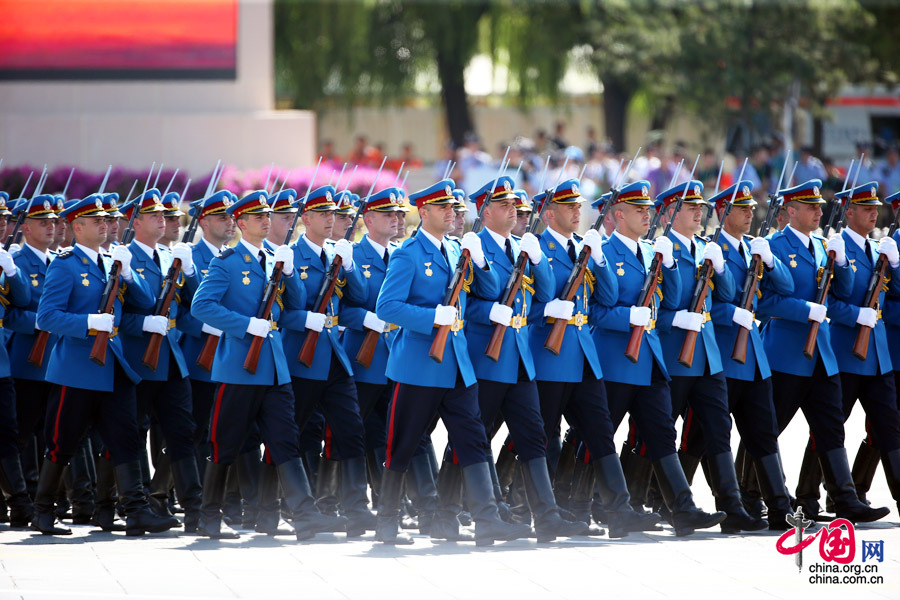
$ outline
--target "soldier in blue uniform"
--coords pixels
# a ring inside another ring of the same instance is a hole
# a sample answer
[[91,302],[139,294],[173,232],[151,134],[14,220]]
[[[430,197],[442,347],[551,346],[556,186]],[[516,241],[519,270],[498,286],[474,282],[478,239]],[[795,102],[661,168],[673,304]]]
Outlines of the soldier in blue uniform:
[[165,194],[162,198],[162,203],[165,209],[164,215],[165,227],[163,235],[159,242],[160,245],[168,247],[173,246],[178,243],[180,239],[181,219],[185,214],[180,208],[181,200],[181,196],[177,191],[172,191]]
[[[887,508],[875,509],[860,502],[854,488],[844,443],[841,385],[838,365],[830,340],[829,306],[816,303],[817,281],[827,260],[827,252],[834,251],[835,257],[831,293],[834,297],[849,297],[854,287],[854,272],[847,258],[844,237],[836,233],[827,241],[811,233],[818,228],[822,213],[821,180],[811,180],[783,191],[784,203],[790,223],[770,239],[771,252],[786,265],[793,280],[793,294],[785,295],[763,283],[759,312],[770,319],[762,333],[766,356],[781,358],[772,368],[773,399],[779,431],[784,431],[798,409],[802,409],[809,425],[814,442],[812,449],[824,473],[826,489],[834,500],[838,517],[865,522],[880,519],[890,512]],[[802,353],[812,321],[820,322],[813,358],[807,359]],[[804,506],[806,514],[815,515],[814,507]],[[817,474],[814,481],[817,488],[819,479]],[[798,502],[802,496],[798,488]]]
[[[692,456],[705,456],[709,470],[711,488],[716,499],[716,507],[728,515],[720,526],[724,533],[736,533],[741,530],[758,530],[767,527],[766,520],[750,517],[742,505],[730,440],[731,427],[726,380],[710,314],[713,298],[721,300],[730,299],[736,294],[735,278],[726,266],[721,247],[698,236],[707,205],[702,196],[703,183],[695,180],[677,185],[659,194],[656,202],[661,205],[664,223],[670,218],[669,211],[680,198],[684,197],[682,210],[672,218],[673,224],[669,237],[672,242],[676,261],[676,276],[681,279],[681,292],[672,305],[661,307],[657,325],[663,354],[671,380],[669,384],[674,417],[685,416],[685,432],[689,437],[689,428],[694,425],[702,427],[704,448],[681,454],[682,464]],[[692,312],[691,306],[698,275],[706,261],[710,261],[714,270],[702,312]],[[691,367],[684,366],[678,360],[686,334],[690,330],[698,333]],[[696,459],[691,468],[685,468],[686,475],[696,469]],[[684,438],[681,450],[689,451]]]
[[[334,243],[326,242],[333,232],[335,207],[333,186],[323,186],[311,192],[303,209],[302,219],[306,230],[292,247],[299,272],[299,285],[306,290],[306,301],[297,310],[287,309],[282,320],[282,333],[296,401],[295,412],[298,426],[302,429],[316,408],[320,408],[333,435],[334,453],[325,457],[339,460],[340,464],[323,460],[320,465],[318,485],[322,485],[335,478],[321,469],[339,469],[342,512],[348,519],[347,536],[357,536],[375,528],[375,517],[368,508],[364,437],[364,429],[357,400],[352,368],[338,336],[338,327],[340,304],[344,296],[359,303],[366,301],[366,288],[361,269],[354,264],[352,244],[344,238]],[[340,256],[342,263],[335,289],[325,314],[313,310],[320,287],[335,256]],[[320,331],[311,367],[300,363],[298,357],[308,332]]]
[[[151,482],[151,497],[158,513],[166,510],[170,474],[173,479],[179,501],[185,512],[184,530],[192,534],[197,528],[202,493],[193,444],[195,427],[192,417],[191,394],[188,371],[175,329],[183,290],[194,291],[199,284],[199,277],[192,260],[192,250],[187,244],[179,243],[171,250],[158,244],[165,232],[167,207],[161,201],[158,190],[152,188],[124,207],[126,217],[131,217],[131,211],[139,211],[134,220],[135,238],[129,246],[132,256],[132,270],[146,283],[153,294],[159,295],[173,261],[177,258],[181,263],[181,271],[174,284],[177,289],[167,315],[154,315],[154,308],[126,306],[121,325],[122,340],[127,361],[141,378],[136,391],[139,417],[150,415],[158,425],[166,445],[161,455],[156,457],[157,470]],[[153,370],[142,362],[151,334],[162,335],[157,367]]]
[[[885,237],[878,242],[867,237],[876,225],[880,203],[877,195],[878,183],[873,181],[838,194],[836,197],[850,197],[847,212],[847,227],[842,232],[846,248],[847,259],[855,273],[853,286],[848,296],[836,292],[830,301],[831,344],[839,365],[844,417],[846,421],[858,399],[866,412],[868,437],[872,446],[883,458],[882,462],[891,493],[895,501],[900,502],[900,413],[898,409],[893,366],[881,309],[862,306],[875,266],[881,255],[887,257],[888,269],[879,286],[878,308],[884,306],[885,287],[895,295],[900,293],[900,257],[895,239]],[[861,324],[871,328],[865,360],[860,360],[852,351]],[[877,460],[869,467],[854,463],[854,482],[863,470],[874,470]]]
[[[204,477],[200,533],[215,538],[235,538],[238,534],[222,524],[221,507],[225,490],[227,468],[239,455],[255,423],[275,466],[298,539],[308,539],[321,532],[345,530],[345,519],[322,515],[316,509],[297,447],[299,431],[294,416],[294,400],[290,384],[290,376],[281,338],[276,330],[282,307],[300,309],[305,303],[305,294],[294,269],[293,251],[282,245],[273,253],[263,250],[263,241],[268,234],[270,210],[264,190],[248,194],[226,208],[226,212],[235,218],[242,234],[240,242],[213,259],[192,301],[191,311],[196,318],[223,332],[217,347],[211,378],[218,383],[210,425],[210,454]],[[269,320],[255,317],[276,261],[283,263],[282,278]],[[243,368],[253,338],[263,339],[255,374]]]
[[[883,300],[883,316],[895,384],[895,389],[900,387],[900,294],[895,293],[890,286]],[[867,434],[865,439],[861,443],[853,467],[854,484],[861,501],[866,502],[865,495],[869,490],[877,468],[877,464],[881,456],[879,449],[874,447],[872,436]],[[889,204],[893,213],[900,209],[900,190],[884,198],[885,204]],[[900,482],[888,475],[888,483],[893,497],[900,491]],[[900,242],[900,229],[893,234],[892,238],[895,242]],[[896,406],[900,407],[900,395]],[[867,424],[867,432],[871,425]],[[887,240],[882,238],[881,243]]]
[[[46,455],[42,467],[36,495],[34,528],[44,534],[70,534],[70,530],[54,526],[53,499],[64,469],[79,442],[92,424],[96,426],[113,462],[120,500],[126,511],[126,534],[133,535],[163,531],[180,524],[174,517],[161,517],[152,513],[142,487],[135,387],[141,379],[126,360],[121,339],[118,334],[124,315],[123,306],[129,303],[144,309],[152,308],[154,299],[146,283],[132,272],[130,250],[116,245],[111,256],[100,254],[100,246],[107,234],[106,214],[100,195],[92,195],[74,203],[62,213],[73,230],[76,242],[72,250],[62,254],[48,266],[36,318],[36,327],[57,334],[59,338],[48,358],[47,378],[53,385],[45,422]],[[120,262],[120,286],[112,314],[97,312],[109,272],[114,261]],[[94,338],[100,330],[110,333],[105,364],[101,366],[90,359]],[[100,522],[111,523],[114,515],[108,515]]]
[[[11,376],[14,372],[19,375],[4,343],[0,349],[0,488],[9,511],[10,527],[26,527],[33,517],[32,503],[27,491],[19,452],[21,437],[17,417],[17,404],[31,403],[44,406],[46,397],[18,397],[17,388]],[[30,277],[18,268],[14,256],[4,249],[0,248],[0,333],[5,334],[3,318],[9,321],[10,311],[28,307],[31,297]],[[7,219],[11,213],[6,204],[6,194],[0,198],[0,217],[4,233]],[[46,196],[37,196],[32,205],[43,214],[53,213],[45,206]],[[29,440],[35,422],[28,430]],[[7,323],[5,327],[11,327],[12,323]]]
[[[422,221],[419,233],[394,252],[376,305],[376,316],[386,322],[402,327],[391,348],[386,369],[387,378],[397,382],[388,412],[385,469],[383,475],[376,539],[389,544],[407,544],[412,542],[406,535],[398,535],[399,511],[404,475],[417,448],[437,413],[447,427],[463,476],[468,504],[475,521],[476,544],[486,545],[498,540],[514,539],[528,534],[528,527],[504,523],[500,520],[486,457],[489,446],[478,408],[477,380],[469,357],[462,319],[467,303],[467,288],[485,297],[495,297],[499,291],[497,275],[485,258],[480,238],[470,231],[458,244],[445,237],[455,224],[453,182],[448,178],[410,196],[410,202],[416,206]],[[462,288],[455,306],[443,305],[443,299],[463,250],[469,253]],[[441,363],[428,356],[435,336],[435,327],[450,326]]]
[[[619,294],[611,301],[597,294],[593,294],[590,317],[595,345],[605,350],[599,357],[606,379],[609,408],[614,428],[618,427],[626,412],[630,413],[643,440],[677,535],[690,535],[694,530],[716,526],[726,518],[725,512],[706,513],[695,506],[689,486],[676,453],[675,436],[668,376],[656,325],[660,309],[678,309],[682,283],[677,271],[672,240],[661,236],[652,245],[641,239],[648,232],[653,201],[649,197],[649,182],[640,181],[622,187],[610,212],[616,227],[604,246],[605,258],[615,274]],[[656,253],[661,255],[661,279],[649,307],[636,306],[640,291]],[[642,348],[635,363],[626,358],[625,353],[633,326],[644,327]],[[648,481],[636,487],[645,487]]]
[[102,195],[104,210],[109,215],[106,217],[107,225],[107,239],[101,247],[108,252],[111,247],[119,243],[120,227],[120,223],[119,219],[124,216],[119,209],[119,197],[118,193],[113,192]]
[[[479,234],[487,261],[496,272],[500,281],[508,281],[521,252],[528,256],[520,287],[512,308],[499,303],[503,290],[493,296],[483,297],[473,294],[466,308],[466,331],[469,353],[478,381],[478,398],[482,421],[489,436],[496,430],[495,423],[501,419],[507,424],[518,456],[518,464],[524,483],[527,499],[533,513],[537,538],[541,542],[551,541],[558,536],[580,535],[588,531],[587,523],[566,521],[560,515],[550,480],[546,455],[546,438],[529,339],[528,317],[542,318],[542,313],[532,313],[535,305],[540,306],[553,299],[556,283],[550,262],[544,255],[538,238],[531,233],[526,233],[523,238],[514,238],[511,232],[516,223],[516,205],[520,198],[512,192],[513,180],[506,176],[499,178],[491,195],[493,180],[471,196],[479,210],[484,202],[489,202],[483,211],[484,228]],[[507,327],[497,362],[484,355],[496,324]]]

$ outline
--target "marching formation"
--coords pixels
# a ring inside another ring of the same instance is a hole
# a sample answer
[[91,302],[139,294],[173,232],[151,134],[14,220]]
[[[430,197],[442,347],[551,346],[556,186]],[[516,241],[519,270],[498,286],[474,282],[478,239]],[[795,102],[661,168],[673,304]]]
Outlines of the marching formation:
[[[651,198],[647,181],[626,182],[622,161],[611,190],[592,204],[600,214],[582,237],[583,203],[577,178],[544,185],[531,200],[504,171],[468,197],[448,176],[407,197],[400,182],[361,197],[338,185],[296,190],[217,191],[218,165],[202,198],[190,202],[180,193],[136,181],[124,203],[102,188],[80,200],[43,192],[43,173],[29,198],[0,193],[0,328],[0,481],[9,525],[49,535],[72,534],[65,521],[136,536],[173,529],[218,539],[238,538],[241,530],[308,540],[330,531],[356,539],[370,530],[382,544],[413,544],[407,529],[438,539],[487,545],[503,540],[608,535],[611,539],[670,526],[678,537],[718,526],[723,533],[789,529],[785,518],[799,507],[809,517],[829,512],[857,523],[879,520],[891,512],[865,499],[879,461],[900,507],[900,252],[900,191],[884,199],[895,213],[889,236],[871,239],[881,205],[875,182],[859,184],[852,166],[824,224],[821,181],[780,180],[759,228],[751,232],[756,205],[748,179],[707,195],[694,177]],[[777,438],[800,409],[811,431],[796,490],[786,482]],[[851,468],[843,426],[857,400],[867,412],[866,432]],[[690,490],[699,467],[712,491],[715,507],[698,508]],[[447,448],[435,448],[430,437],[440,418],[449,433]],[[505,423],[509,434],[496,458],[490,442]],[[628,437],[620,450],[613,435],[627,417]],[[419,225],[407,239],[406,220],[412,206]],[[471,230],[463,234],[468,201],[476,216]],[[732,417],[741,438],[736,458],[732,453]],[[360,220],[367,232],[353,243]],[[60,247],[68,228],[73,245]],[[713,212],[718,226],[707,236]]]

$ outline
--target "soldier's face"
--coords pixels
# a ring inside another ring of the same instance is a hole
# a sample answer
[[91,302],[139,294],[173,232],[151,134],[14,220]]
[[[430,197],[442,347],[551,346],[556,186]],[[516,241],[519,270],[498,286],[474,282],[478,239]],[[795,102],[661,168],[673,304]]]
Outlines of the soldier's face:
[[651,206],[642,206],[623,203],[616,206],[614,213],[616,220],[616,227],[618,231],[627,237],[635,239],[646,234],[649,229],[651,217]]
[[454,211],[454,222],[452,231],[450,233],[460,238],[463,234],[465,226],[465,211]]
[[705,205],[695,204],[683,204],[681,209],[674,219],[673,228],[684,235],[691,235],[700,231],[702,223],[702,217],[706,209]]
[[229,241],[235,237],[236,226],[233,218],[227,214],[216,214],[209,215],[200,220],[200,225],[204,232],[204,236],[208,239],[215,245],[223,244]]
[[866,235],[872,231],[875,227],[878,215],[878,206],[851,206],[847,210],[847,225],[856,232],[862,235]]
[[53,240],[55,232],[55,226],[54,221],[57,219],[44,219],[26,218],[22,226],[22,230],[26,240],[30,244],[40,248],[48,246]]
[[389,239],[395,236],[397,232],[398,221],[394,213],[390,212],[381,212],[372,210],[364,215],[364,221],[371,237],[378,239]]
[[164,239],[167,241],[173,242],[178,240],[180,229],[180,220],[178,216],[168,216],[164,218],[165,222]]
[[66,233],[68,229],[68,225],[67,221],[63,218],[59,218],[55,220],[55,224],[54,241],[58,243],[62,243],[66,237]]
[[107,227],[108,240],[114,240],[118,239],[119,223],[119,218],[115,217],[106,217]]
[[165,219],[162,212],[152,212],[138,215],[134,222],[135,232],[135,236],[142,240],[148,240],[154,243],[162,239],[166,229]]
[[279,244],[283,241],[294,218],[294,213],[272,213],[270,217],[271,226],[270,227],[270,241]]
[[398,211],[393,215],[396,220],[396,224],[397,230],[395,235],[403,236],[406,232],[406,213],[403,211]]
[[318,239],[326,239],[331,238],[334,230],[335,222],[335,215],[333,211],[308,211],[303,214],[302,218],[307,230],[307,235],[311,235]]
[[794,201],[787,206],[787,210],[789,217],[791,226],[804,234],[808,234],[818,228],[822,215],[822,206],[819,204],[810,204]]
[[423,223],[423,227],[427,229],[443,233],[447,233],[453,231],[455,224],[456,215],[451,204],[431,204],[423,206],[419,209],[420,217]]
[[335,222],[332,234],[335,238],[343,238],[352,223],[353,215],[343,214],[335,214]]
[[581,203],[568,203],[566,204],[552,203],[548,206],[547,214],[549,222],[555,230],[565,236],[569,236],[577,230],[580,223],[581,213]]
[[515,201],[511,199],[503,200],[492,202],[485,208],[483,215],[485,225],[492,230],[501,234],[509,234],[512,230],[516,223],[516,218]]
[[79,217],[71,222],[75,239],[80,243],[90,248],[98,247],[106,241],[108,229],[105,218],[87,217]]
[[742,235],[748,233],[750,229],[753,217],[753,208],[748,206],[733,206],[728,216],[725,220],[725,227],[730,234],[734,233]]
[[1,217],[0,215],[0,236],[4,236],[6,235],[6,231],[8,220],[7,216],[6,215],[2,215]]
[[268,235],[270,228],[270,218],[269,213],[260,213],[258,214],[245,214],[240,217],[241,227],[242,234],[249,239],[265,239]]
[[516,223],[512,230],[512,234],[520,237],[523,235],[527,228],[530,216],[531,213],[526,211],[517,211],[516,216]]

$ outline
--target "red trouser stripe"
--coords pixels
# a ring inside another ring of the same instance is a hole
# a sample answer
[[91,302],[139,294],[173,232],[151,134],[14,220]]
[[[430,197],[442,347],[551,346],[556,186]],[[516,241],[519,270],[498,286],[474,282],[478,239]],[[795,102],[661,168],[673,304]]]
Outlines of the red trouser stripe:
[[210,435],[211,442],[213,449],[213,462],[218,464],[219,456],[219,450],[217,440],[217,429],[222,399],[226,384],[221,383],[216,398]]
[[332,453],[332,431],[326,422],[324,438],[324,446],[325,458],[331,459]]
[[386,445],[386,457],[385,468],[390,468],[392,457],[392,447],[393,443],[396,406],[400,384],[396,383],[391,403],[391,412],[388,424],[388,431]]
[[58,447],[59,431],[62,409],[67,389],[66,385],[61,387],[59,404],[54,425],[53,443],[53,447],[50,454],[50,460],[56,464],[58,456]]
[[589,449],[585,449],[585,452],[583,461],[586,465],[590,463],[590,453]]
[[627,440],[628,445],[634,448],[636,441],[636,427],[633,423],[629,423],[629,428]]
[[272,460],[270,451],[269,450],[268,446],[264,446],[264,452],[263,456],[265,464],[269,465],[273,465],[274,464]]
[[812,432],[810,430],[810,434],[809,434],[811,442],[811,448],[812,452],[817,450],[815,437],[814,437]]
[[681,450],[687,452],[687,441],[690,431],[692,425],[693,415],[693,409],[688,409],[687,417],[685,421],[684,428],[682,433],[681,444]]

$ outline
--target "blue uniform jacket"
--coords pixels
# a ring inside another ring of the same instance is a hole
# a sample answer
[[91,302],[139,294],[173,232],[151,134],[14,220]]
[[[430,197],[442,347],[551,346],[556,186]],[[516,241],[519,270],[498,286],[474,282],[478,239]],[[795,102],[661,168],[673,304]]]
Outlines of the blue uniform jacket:
[[[387,269],[383,259],[364,235],[362,239],[354,245],[354,261],[356,268],[361,270],[366,288],[366,300],[362,303],[352,302],[350,298],[342,299],[340,310],[340,324],[346,328],[341,339],[347,358],[354,360],[369,330],[365,328],[363,324],[367,312],[374,312],[378,294],[384,281]],[[358,382],[377,384],[387,384],[386,370],[390,347],[398,333],[398,328],[380,334],[370,366],[367,368],[354,361],[353,366],[354,379]],[[392,247],[396,250],[396,245],[392,243]]]
[[[141,379],[125,358],[122,340],[116,329],[109,339],[105,365],[101,367],[89,359],[95,337],[88,334],[87,315],[97,313],[108,273],[113,261],[109,256],[103,254],[104,271],[77,246],[53,260],[47,270],[43,292],[38,306],[37,319],[40,328],[60,336],[50,355],[47,370],[47,380],[55,384],[106,392],[113,391],[115,362],[119,364],[135,384]],[[146,282],[132,270],[132,283],[121,280],[120,293],[114,303],[114,327],[120,327],[124,316],[123,302],[148,310],[152,308],[155,300]]]
[[[900,368],[900,293],[895,292],[891,286],[887,292],[884,299],[883,312],[883,318],[886,328],[886,334],[888,342],[892,365],[896,371]],[[900,230],[893,234],[894,239],[900,243]]]
[[[477,382],[468,352],[465,332],[461,329],[449,334],[442,362],[438,363],[428,356],[436,331],[434,323],[435,307],[442,303],[461,252],[460,244],[444,239],[448,260],[444,259],[440,249],[422,234],[409,239],[392,254],[385,279],[376,303],[376,314],[381,320],[399,325],[401,329],[393,344],[388,358],[386,376],[390,380],[413,385],[444,388],[454,388],[459,375],[467,388]],[[465,273],[472,293],[484,297],[496,297],[501,289],[496,272],[488,262],[483,270],[470,261]],[[464,288],[460,293],[457,306],[462,319],[466,313],[467,293]]]
[[[179,341],[180,331],[171,326],[161,343],[157,368],[152,371],[141,362],[151,336],[142,330],[144,317],[153,313],[154,306],[148,309],[126,305],[122,320],[121,331],[126,359],[142,380],[157,381],[165,381],[169,379],[170,360],[174,360],[182,378],[188,377],[188,369]],[[160,261],[158,268],[150,256],[134,242],[128,246],[132,253],[132,269],[136,276],[147,282],[149,289],[154,296],[158,295],[162,289],[164,280],[173,260],[172,252],[166,248],[156,248]],[[183,310],[180,306],[181,297],[185,290],[194,291],[200,283],[196,265],[193,274],[188,276],[181,272],[178,279],[181,289],[176,289],[175,297],[170,306],[169,315],[170,323],[176,320],[179,313]]]
[[[646,329],[637,363],[633,363],[624,355],[631,334],[630,309],[637,304],[641,289],[654,256],[652,243],[640,240],[643,264],[639,263],[636,256],[616,235],[612,235],[604,247],[607,263],[614,270],[618,285],[618,296],[611,302],[605,302],[595,296],[596,304],[592,305],[591,318],[594,339],[601,352],[601,362],[608,381],[646,386],[650,385],[653,360],[664,375],[669,378],[659,339],[659,335],[654,322]],[[651,303],[652,319],[657,319],[660,308],[674,309],[681,298],[681,278],[676,274],[677,264],[670,269],[660,268],[661,278]]]
[[[24,247],[13,254],[22,281],[30,291],[30,300],[24,307],[10,306],[6,311],[6,315],[3,320],[4,328],[11,332],[6,344],[9,353],[10,369],[17,379],[45,381],[49,356],[59,336],[51,334],[48,338],[42,366],[37,368],[27,360],[36,337],[35,325],[38,305],[43,289],[48,266],[31,250]],[[55,259],[55,254],[48,252],[51,262]]]
[[[202,331],[203,322],[196,318],[192,313],[190,308],[195,290],[186,287],[181,290],[181,308],[178,312],[177,323],[178,330],[182,332],[179,342],[190,378],[195,380],[207,382],[211,381],[211,373],[197,366],[196,361],[206,341],[206,335]],[[201,241],[191,245],[195,270],[199,277],[198,284],[208,274],[210,263],[215,256],[205,242]]]
[[[793,232],[786,228],[771,237],[770,244],[773,255],[786,264],[794,283],[794,292],[789,296],[779,293],[767,285],[762,286],[763,295],[758,311],[770,319],[763,331],[763,341],[767,356],[779,357],[776,365],[772,365],[772,370],[800,376],[812,376],[818,357],[821,357],[828,376],[838,374],[839,368],[830,343],[830,326],[827,318],[819,327],[816,343],[817,350],[812,359],[807,359],[802,352],[810,327],[808,302],[815,302],[817,289],[817,275],[819,267],[825,267],[827,256],[823,238],[813,235],[814,258]],[[830,307],[834,295],[846,297],[850,294],[855,279],[849,261],[842,267],[835,266],[827,303]]]
[[[754,381],[758,369],[762,379],[770,377],[771,372],[758,326],[755,321],[748,337],[748,345],[745,363],[741,364],[731,358],[736,336],[740,327],[733,322],[734,313],[739,304],[743,285],[750,259],[749,248],[745,246],[746,260],[739,249],[734,247],[729,243],[723,241],[722,246],[727,268],[732,274],[737,285],[731,298],[723,299],[718,294],[713,297],[711,315],[726,377],[746,381]],[[772,269],[763,266],[763,277],[759,284],[758,289],[765,285],[783,296],[790,296],[793,292],[793,282],[787,266],[774,256]],[[759,296],[754,294],[752,311],[756,311]],[[748,243],[751,238],[744,238]]]
[[[490,320],[490,312],[495,302],[499,301],[506,283],[511,275],[513,267],[505,253],[505,248],[501,248],[487,230],[483,230],[478,234],[481,239],[486,259],[497,274],[500,287],[497,295],[486,299],[472,294],[466,308],[466,336],[469,353],[477,378],[511,384],[518,381],[520,360],[531,380],[535,379],[535,368],[529,343],[529,330],[531,325],[526,324],[518,329],[508,327],[504,337],[498,362],[493,361],[484,354],[496,324]],[[523,317],[529,320],[542,318],[542,314],[535,311],[533,306],[551,301],[555,290],[555,282],[550,262],[545,256],[536,266],[527,259],[523,282],[513,304],[513,316]],[[519,252],[518,238],[511,237],[512,256],[517,259]]]
[[[536,379],[542,381],[571,382],[581,382],[584,376],[584,360],[588,362],[597,380],[603,377],[603,371],[597,349],[591,335],[588,319],[590,308],[589,302],[592,295],[608,303],[613,303],[618,293],[618,287],[608,261],[602,268],[591,257],[584,281],[573,300],[574,304],[573,319],[583,320],[583,325],[568,324],[558,356],[543,348],[553,324],[543,317],[545,303],[536,298],[531,312],[537,317],[530,329],[530,347],[535,360]],[[551,299],[558,297],[574,265],[568,254],[566,247],[561,246],[548,229],[539,236],[540,243],[553,274],[554,280]],[[582,246],[576,237],[576,257]]]
[[[306,303],[294,309],[285,310],[280,325],[291,376],[317,380],[327,380],[332,358],[337,358],[350,377],[354,372],[340,339],[338,325],[323,329],[317,340],[312,366],[308,368],[297,360],[299,353],[308,333],[305,326],[308,311],[313,309],[327,270],[334,256],[333,245],[327,242],[324,247],[326,255],[326,266],[322,265],[320,257],[307,245],[304,233],[293,246],[295,268],[299,274],[299,285],[305,288]],[[327,316],[339,316],[342,296],[359,304],[365,303],[367,290],[364,278],[357,264],[350,272],[342,268],[338,274],[339,280],[327,310]]]
[[[893,369],[885,325],[879,318],[870,334],[866,361],[861,361],[851,353],[860,326],[856,322],[860,306],[864,303],[866,288],[874,269],[874,263],[849,235],[844,232],[847,259],[854,273],[853,285],[849,295],[844,295],[836,290],[830,299],[828,315],[831,321],[831,344],[841,372],[863,375],[889,374]],[[891,269],[889,265],[886,274],[889,279],[888,285],[894,293],[900,293],[900,269]],[[878,307],[883,306],[885,293],[883,284],[879,292]],[[874,240],[870,240],[876,260],[878,244]]]
[[[692,365],[689,369],[677,361],[686,335],[686,330],[672,326],[673,320],[676,311],[684,309],[689,310],[697,278],[699,267],[705,263],[702,258],[706,243],[702,238],[694,235],[695,255],[691,255],[690,251],[675,234],[670,232],[669,236],[672,241],[677,274],[681,281],[680,295],[674,308],[661,307],[657,324],[663,354],[670,376],[703,376],[708,365],[710,375],[723,371],[722,360],[716,338],[712,321],[705,321],[697,338]],[[731,299],[735,294],[735,280],[730,270],[725,268],[722,274],[714,273],[711,279],[712,289],[707,293],[704,306],[704,313],[710,313],[713,296],[719,299]]]
[[[228,384],[261,385],[282,385],[290,382],[290,375],[280,333],[272,330],[264,340],[256,373],[251,375],[243,366],[253,338],[246,330],[251,316],[255,317],[260,306],[266,285],[275,263],[272,254],[265,250],[266,271],[241,242],[234,247],[225,251],[211,261],[207,275],[201,282],[193,298],[190,311],[198,320],[223,331],[214,359],[211,380]],[[283,313],[282,307],[298,309],[305,305],[306,297],[295,268],[291,277],[281,277],[279,300],[273,304],[270,320],[275,324]]]

